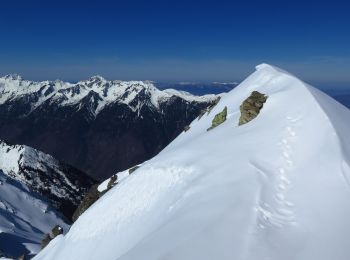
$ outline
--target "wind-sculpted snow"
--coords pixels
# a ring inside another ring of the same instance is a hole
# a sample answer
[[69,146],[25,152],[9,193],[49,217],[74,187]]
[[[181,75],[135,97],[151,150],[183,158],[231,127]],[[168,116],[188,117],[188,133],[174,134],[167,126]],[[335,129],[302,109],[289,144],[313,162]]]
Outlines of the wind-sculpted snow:
[[[108,233],[110,232],[121,235],[132,230],[125,230],[126,224],[133,223],[140,225],[145,221],[139,216],[147,215],[147,213],[153,210],[157,210],[159,215],[165,216],[167,212],[172,209],[168,207],[168,203],[176,204],[177,197],[176,194],[191,183],[196,176],[193,168],[178,167],[169,165],[156,164],[148,167],[144,167],[142,176],[138,176],[130,175],[130,179],[134,178],[137,183],[138,189],[130,191],[127,182],[119,183],[119,189],[115,189],[111,192],[106,194],[102,203],[97,203],[91,207],[96,207],[101,209],[101,211],[97,209],[100,213],[98,218],[103,219],[103,223],[97,229],[96,226],[91,226],[83,231],[73,230],[70,235],[73,241],[98,237],[101,233]],[[111,207],[108,211],[102,211],[108,204],[113,203],[114,196],[121,197],[115,207]],[[77,221],[88,226],[89,219],[82,215]],[[152,226],[149,222],[144,228],[149,230]],[[136,229],[135,236],[140,231]],[[153,182],[147,181],[151,178]],[[142,198],[138,197],[142,193]],[[110,218],[111,214],[115,217]]]
[[[180,135],[157,156],[141,165],[137,170],[112,188],[81,216],[66,236],[56,239],[34,259],[40,260],[101,259],[161,259],[174,260],[183,259],[288,260],[350,260],[349,238],[350,230],[349,142],[347,136],[350,131],[350,112],[338,103],[288,73],[266,64],[258,65],[256,71],[237,87],[222,97],[219,103],[208,113],[192,122],[189,130]],[[254,90],[269,96],[258,116],[246,124],[238,126],[240,114],[239,106]],[[216,114],[220,113],[227,106],[227,120],[210,131],[207,130]]]

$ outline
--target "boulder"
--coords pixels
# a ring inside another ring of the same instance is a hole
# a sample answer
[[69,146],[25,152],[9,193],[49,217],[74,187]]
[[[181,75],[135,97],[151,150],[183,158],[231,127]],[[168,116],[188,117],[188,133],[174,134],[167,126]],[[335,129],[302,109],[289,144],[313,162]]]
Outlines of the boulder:
[[63,228],[61,226],[57,225],[52,229],[51,235],[53,238],[61,234],[63,234]]
[[[46,247],[49,243],[52,240],[59,235],[63,234],[63,228],[61,226],[57,225],[52,229],[50,234],[46,234],[41,242],[41,247],[42,249]],[[23,254],[23,258],[19,258],[21,259],[25,259]]]
[[214,119],[212,120],[212,124],[210,128],[207,129],[207,131],[211,130],[221,124],[225,121],[226,121],[227,113],[227,108],[226,105],[222,112],[219,113],[215,115]]
[[253,91],[249,97],[243,101],[242,106],[241,104],[240,109],[241,115],[239,121],[239,125],[242,125],[247,123],[254,119],[260,112],[262,108],[268,97],[268,96],[257,91]]
[[184,131],[187,132],[190,128],[190,126],[188,125],[184,127]]

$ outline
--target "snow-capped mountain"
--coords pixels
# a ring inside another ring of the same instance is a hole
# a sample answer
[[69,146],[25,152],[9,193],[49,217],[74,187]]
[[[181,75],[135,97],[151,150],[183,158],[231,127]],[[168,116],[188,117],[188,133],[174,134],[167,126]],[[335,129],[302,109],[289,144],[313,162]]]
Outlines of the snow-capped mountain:
[[238,83],[234,81],[229,81],[231,82],[156,82],[154,83],[157,88],[161,89],[174,88],[178,90],[183,90],[191,93],[196,95],[215,94],[219,94],[223,93],[228,92],[238,85]]
[[0,169],[3,175],[10,177],[13,180],[29,188],[31,192],[35,192],[40,194],[45,197],[50,204],[70,219],[75,209],[82,199],[83,195],[94,182],[90,177],[73,167],[59,161],[49,155],[24,145],[12,145],[0,140]]
[[0,78],[0,137],[14,143],[25,144],[50,154],[79,168],[98,179],[104,179],[110,176],[116,171],[122,170],[144,161],[155,155],[180,133],[201,111],[215,100],[216,95],[195,96],[186,92],[167,89],[162,91],[156,88],[151,81],[109,81],[99,76],[95,76],[85,81],[81,81],[75,84],[59,81],[50,81],[36,82],[25,80],[17,75],[10,75]]
[[[118,102],[128,105],[134,111],[140,112],[143,106],[151,106],[155,109],[160,109],[160,104],[173,97],[177,97],[190,102],[206,102],[213,99],[214,95],[196,96],[184,91],[179,91],[172,89],[166,89],[162,91],[156,88],[151,81],[122,81],[118,80],[112,81],[108,81],[100,76],[94,76],[87,80],[74,84],[57,80],[51,81],[36,82],[25,80],[19,75],[14,74],[5,76],[0,78],[0,93],[1,95],[0,104],[24,98],[30,101],[28,109],[24,111],[22,115],[30,114],[35,109],[47,102],[57,104],[61,106],[69,106],[79,104],[78,109],[82,109],[84,104],[89,104],[86,108],[93,118],[107,105],[111,103]],[[147,96],[147,99],[141,99]]]
[[[136,259],[183,259],[216,259],[255,260],[259,259],[282,260],[346,260],[350,259],[349,237],[350,229],[350,142],[348,136],[350,129],[350,114],[349,110],[323,93],[286,72],[265,64],[257,66],[257,70],[236,88],[224,95],[213,109],[192,122],[189,129],[181,134],[157,156],[141,165],[136,171],[126,176],[79,217],[67,234],[56,237],[35,259],[40,260],[101,259],[107,260]],[[262,107],[260,112],[253,120],[239,124],[243,102],[254,92],[264,94],[265,104],[245,104]]]

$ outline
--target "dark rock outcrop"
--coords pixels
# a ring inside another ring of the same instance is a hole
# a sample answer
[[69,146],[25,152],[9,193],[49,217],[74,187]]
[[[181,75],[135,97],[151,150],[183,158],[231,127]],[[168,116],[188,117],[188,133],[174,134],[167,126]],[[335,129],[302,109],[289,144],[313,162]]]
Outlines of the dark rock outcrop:
[[52,240],[50,236],[50,234],[45,234],[45,235],[41,243],[41,247],[42,249],[46,247],[50,242]]
[[50,234],[45,234],[45,235],[41,243],[41,247],[42,249],[46,247],[50,242],[52,240],[59,235],[63,234],[63,228],[61,226],[57,225],[52,229],[52,230]]
[[118,179],[118,178],[117,174],[114,174],[110,179],[107,185],[107,190],[109,190],[116,185],[116,183]]
[[138,165],[136,165],[132,167],[128,170],[129,174],[131,174],[135,171],[141,166]]
[[75,222],[83,212],[84,212],[95,202],[100,198],[101,194],[98,190],[98,188],[99,184],[95,184],[88,190],[83,199],[73,214],[72,219],[73,222]]
[[210,104],[206,110],[208,111],[208,115],[209,115],[213,108],[218,104],[221,99],[220,95],[219,97],[218,97]]
[[63,234],[63,228],[61,226],[57,225],[52,229],[51,235],[52,234],[53,237],[55,237],[61,234]]
[[[94,203],[102,196],[111,189],[118,184],[118,176],[119,175],[115,174],[109,178],[106,189],[100,192],[98,189],[99,184],[97,184],[93,185],[85,195],[82,201],[78,207],[77,208],[73,215],[72,220],[74,222],[78,219],[81,214],[82,214]],[[129,175],[136,171],[140,166],[141,165],[136,165],[127,170],[129,174]]]
[[199,121],[206,112],[209,115],[211,111],[219,102],[221,98],[220,96],[216,98],[209,106],[204,109],[200,111],[198,118]]

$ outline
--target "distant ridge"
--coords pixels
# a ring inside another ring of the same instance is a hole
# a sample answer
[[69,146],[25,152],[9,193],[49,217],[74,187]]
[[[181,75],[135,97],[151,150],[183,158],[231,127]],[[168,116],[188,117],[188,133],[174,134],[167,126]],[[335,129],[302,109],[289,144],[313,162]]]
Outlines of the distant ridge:
[[86,80],[74,84],[65,82],[59,80],[38,82],[25,80],[17,75],[10,75],[0,78],[0,137],[13,143],[21,143],[43,151],[84,171],[94,178],[101,180],[111,176],[115,172],[129,168],[150,158],[159,152],[172,140],[206,107],[217,98],[216,95],[195,96],[187,92],[172,89],[158,90],[151,81],[109,81],[100,76],[94,76]]

